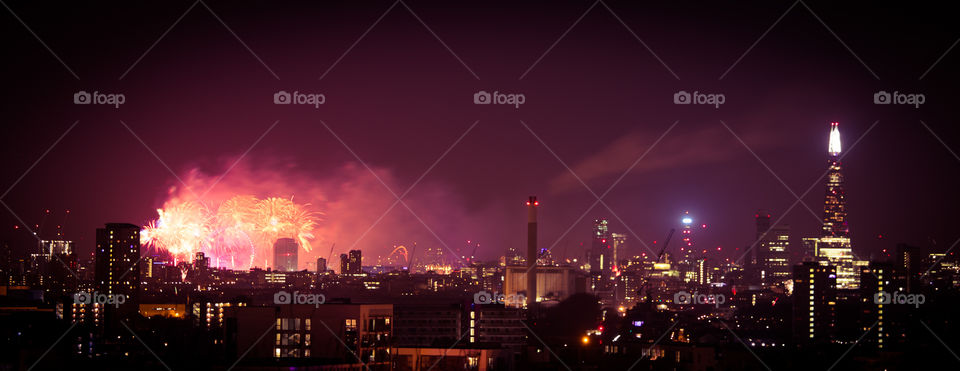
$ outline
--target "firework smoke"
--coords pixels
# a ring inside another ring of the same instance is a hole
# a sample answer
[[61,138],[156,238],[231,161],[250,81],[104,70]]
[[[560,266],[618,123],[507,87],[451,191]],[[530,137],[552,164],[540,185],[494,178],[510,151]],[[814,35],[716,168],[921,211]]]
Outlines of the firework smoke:
[[318,214],[309,210],[309,204],[296,204],[290,199],[275,197],[259,199],[253,196],[236,196],[223,202],[214,209],[193,201],[172,200],[163,208],[157,210],[159,218],[144,228],[142,238],[144,243],[167,251],[178,261],[191,261],[197,252],[203,252],[217,266],[235,269],[247,269],[259,261],[270,260],[273,242],[282,237],[291,237],[298,240],[302,249],[308,253],[311,249],[311,241],[314,237],[312,232],[318,221]]
[[236,161],[232,158],[224,158],[221,165],[204,170],[193,168],[180,176],[184,183],[174,182],[158,202],[159,209],[154,219],[145,224],[141,242],[156,253],[169,254],[179,261],[191,262],[198,252],[204,252],[212,266],[243,270],[253,267],[268,268],[273,264],[273,244],[277,238],[296,238],[301,246],[298,258],[298,269],[314,269],[317,258],[328,258],[328,267],[339,267],[335,262],[339,255],[353,249],[362,249],[365,264],[373,264],[390,253],[399,244],[417,243],[422,248],[445,249],[439,237],[451,244],[465,236],[481,236],[469,226],[480,225],[478,212],[465,210],[461,199],[444,184],[427,181],[421,182],[414,192],[404,197],[404,203],[417,212],[420,218],[415,217],[402,205],[396,205],[396,197],[385,188],[381,180],[396,190],[409,186],[409,182],[399,181],[390,170],[375,167],[376,177],[367,167],[351,162],[339,166],[305,170],[286,161],[248,157],[220,178],[221,174]]

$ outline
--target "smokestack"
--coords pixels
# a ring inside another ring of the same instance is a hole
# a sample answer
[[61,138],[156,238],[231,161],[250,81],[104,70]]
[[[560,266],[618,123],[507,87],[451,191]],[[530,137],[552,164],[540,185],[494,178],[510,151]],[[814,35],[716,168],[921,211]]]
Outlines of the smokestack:
[[537,245],[537,210],[539,203],[535,196],[530,196],[527,202],[528,212],[528,232],[527,255],[527,307],[531,309],[535,305],[537,296],[537,290],[536,279],[537,273],[535,267],[537,263],[538,252]]

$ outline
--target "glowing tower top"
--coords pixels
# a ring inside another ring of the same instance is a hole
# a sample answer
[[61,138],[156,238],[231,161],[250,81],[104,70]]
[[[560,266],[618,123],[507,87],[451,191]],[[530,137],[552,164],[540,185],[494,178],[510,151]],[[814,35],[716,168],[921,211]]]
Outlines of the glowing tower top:
[[829,137],[829,142],[828,151],[831,156],[838,156],[841,151],[841,144],[840,135],[837,122],[833,122],[831,125],[831,129]]
[[831,125],[828,150],[830,154],[829,165],[827,176],[827,188],[825,197],[823,222],[822,231],[822,237],[848,237],[849,231],[846,218],[847,214],[846,209],[844,184],[839,153],[841,152],[840,136],[838,128],[838,123],[834,122]]

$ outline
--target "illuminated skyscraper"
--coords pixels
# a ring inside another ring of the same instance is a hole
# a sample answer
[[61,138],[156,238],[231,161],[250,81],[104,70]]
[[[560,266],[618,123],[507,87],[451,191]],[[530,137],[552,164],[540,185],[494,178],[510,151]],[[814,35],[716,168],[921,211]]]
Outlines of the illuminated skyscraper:
[[694,251],[692,229],[693,218],[689,215],[689,211],[686,211],[681,220],[682,224],[681,237],[682,242],[681,247],[683,263],[691,263],[694,259]]
[[140,285],[140,227],[132,224],[120,223],[108,223],[104,228],[96,229],[95,271],[94,269],[96,295],[104,295],[110,298],[123,298],[122,303],[115,306],[105,306],[107,311],[105,321],[110,331],[118,330],[120,321],[138,310],[138,293]]
[[805,262],[793,267],[793,274],[794,281],[793,290],[793,322],[794,334],[797,344],[826,343],[831,341],[836,328],[837,276],[835,267],[814,262]]
[[605,219],[596,219],[594,223],[591,247],[589,254],[590,271],[595,275],[599,274],[606,278],[610,277],[613,255],[613,243],[608,228],[608,221]]
[[790,279],[791,275],[789,261],[789,226],[770,227],[770,214],[759,211],[756,215],[757,235],[757,245],[754,249],[755,255],[756,277],[762,285],[774,285]]
[[363,273],[362,268],[362,259],[361,250],[350,250],[348,254],[340,254],[341,264],[341,275],[359,275]]
[[292,238],[278,238],[274,245],[274,270],[285,272],[297,271],[298,265],[298,250],[299,246],[297,241]]
[[829,158],[828,164],[827,183],[824,205],[823,225],[820,239],[817,245],[817,260],[826,262],[837,267],[837,286],[841,289],[856,289],[859,285],[859,273],[855,266],[851,243],[849,236],[849,228],[846,219],[847,215],[840,158],[841,144],[838,123],[834,122],[831,126],[828,148]]

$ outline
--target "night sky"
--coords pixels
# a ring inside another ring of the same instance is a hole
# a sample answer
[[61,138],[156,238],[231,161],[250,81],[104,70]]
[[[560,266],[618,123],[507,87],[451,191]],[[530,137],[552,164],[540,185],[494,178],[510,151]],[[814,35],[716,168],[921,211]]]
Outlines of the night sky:
[[[316,243],[322,257],[335,242],[335,255],[354,247],[373,257],[397,244],[462,248],[468,240],[481,241],[479,256],[491,259],[525,243],[525,199],[534,194],[541,200],[541,244],[560,256],[581,258],[593,218],[609,218],[612,232],[629,233],[631,253],[645,251],[639,242],[662,240],[686,210],[708,228],[696,231],[695,243],[733,257],[753,242],[755,210],[768,210],[776,221],[807,191],[799,203],[780,222],[791,226],[794,247],[799,250],[800,238],[819,235],[830,121],[839,121],[846,154],[843,160],[851,234],[856,254],[865,260],[900,241],[945,252],[958,238],[959,135],[956,129],[960,50],[950,50],[960,34],[953,12],[924,3],[881,9],[866,1],[840,5],[822,1],[729,3],[543,2],[269,2],[60,3],[5,0],[0,13],[0,76],[3,88],[0,189],[3,203],[31,227],[52,210],[43,232],[50,234],[69,208],[65,237],[78,241],[81,254],[92,252],[96,228],[106,222],[148,223],[180,181],[208,184],[230,169],[210,195],[244,192],[261,196],[293,197],[324,213]],[[0,241],[23,253],[34,243],[13,213],[0,209]],[[123,106],[74,105],[72,95],[79,90],[125,94]],[[473,94],[480,90],[525,94],[523,106],[474,105]],[[321,107],[272,104],[277,90],[326,94]],[[674,92],[724,93],[726,101],[721,107],[673,104]],[[872,96],[878,91],[925,94],[923,106],[875,105]],[[398,196],[423,177],[403,199],[415,215],[399,204],[358,242],[360,237],[396,199],[376,178],[381,178]],[[613,185],[600,204],[590,206]]]

